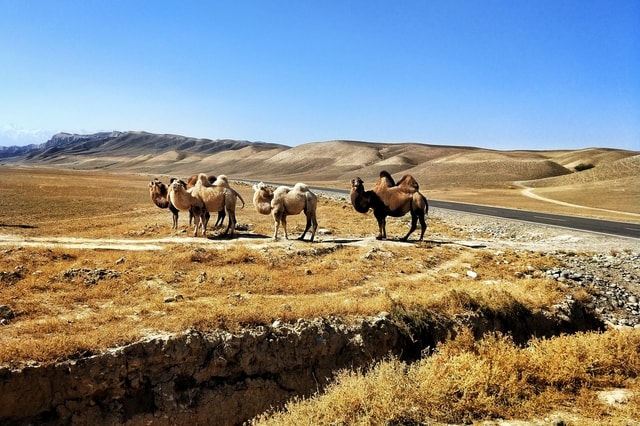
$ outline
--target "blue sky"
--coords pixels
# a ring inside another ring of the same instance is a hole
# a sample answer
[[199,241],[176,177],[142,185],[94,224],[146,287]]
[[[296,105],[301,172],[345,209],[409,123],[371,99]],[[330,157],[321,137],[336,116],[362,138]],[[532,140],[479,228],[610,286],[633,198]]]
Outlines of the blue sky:
[[74,133],[137,130],[215,139],[229,138],[296,145],[310,142],[343,139],[379,142],[414,142],[505,149],[569,149],[607,147],[640,150],[640,0],[479,0],[475,1],[387,0],[295,0],[144,1],[140,0],[0,0],[0,146],[42,143],[59,130]]

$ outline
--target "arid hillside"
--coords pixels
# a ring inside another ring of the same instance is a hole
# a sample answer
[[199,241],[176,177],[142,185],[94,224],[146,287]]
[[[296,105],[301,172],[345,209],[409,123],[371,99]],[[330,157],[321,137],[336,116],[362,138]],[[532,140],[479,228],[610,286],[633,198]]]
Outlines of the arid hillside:
[[612,218],[628,221],[640,221],[640,151],[597,148],[576,150],[532,151],[501,151],[470,147],[433,145],[414,143],[378,143],[354,141],[334,141],[307,143],[295,147],[257,142],[198,139],[172,135],[160,135],[143,132],[115,132],[107,134],[87,135],[58,134],[42,146],[17,154],[10,150],[0,151],[2,165],[52,166],[75,170],[101,170],[112,172],[154,174],[160,176],[188,176],[194,173],[225,174],[234,179],[291,183],[302,181],[316,185],[347,189],[352,178],[361,177],[367,186],[373,185],[381,170],[387,170],[398,178],[405,174],[413,174],[428,198],[497,205],[515,208],[610,218],[610,212],[623,212]]

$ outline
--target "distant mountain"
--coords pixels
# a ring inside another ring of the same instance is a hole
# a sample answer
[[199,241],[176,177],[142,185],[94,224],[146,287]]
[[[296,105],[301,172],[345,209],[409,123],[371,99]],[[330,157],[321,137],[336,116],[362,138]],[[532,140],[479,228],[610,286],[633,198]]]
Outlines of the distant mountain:
[[[0,164],[14,165],[56,167],[79,170],[105,170],[115,172],[148,174],[158,176],[188,176],[195,173],[226,174],[232,179],[267,180],[279,182],[337,182],[346,189],[351,179],[359,175],[367,185],[373,184],[382,170],[387,170],[398,178],[405,174],[412,174],[422,185],[443,190],[450,188],[505,188],[519,182],[542,185],[588,179],[603,182],[622,177],[632,180],[634,185],[640,174],[640,152],[614,149],[594,148],[579,150],[528,151],[504,151],[470,147],[433,145],[416,143],[379,143],[340,140],[308,143],[293,147],[277,144],[236,140],[215,140],[194,138],[177,135],[114,131],[85,135],[58,133],[44,144],[21,147],[0,148]],[[576,165],[588,166],[591,170],[576,172]]]
[[247,146],[256,146],[265,148],[274,147],[285,147],[284,145],[232,140],[215,140],[192,138],[178,135],[156,134],[144,132],[126,132],[114,131],[86,135],[63,133],[56,134],[49,140],[42,144],[36,144],[20,147],[0,147],[0,159],[11,159],[15,161],[40,162],[47,162],[63,156],[89,156],[93,155],[97,157],[110,155],[127,156],[146,154],[159,154],[169,150],[176,150],[188,152],[210,154],[222,151],[240,149]]

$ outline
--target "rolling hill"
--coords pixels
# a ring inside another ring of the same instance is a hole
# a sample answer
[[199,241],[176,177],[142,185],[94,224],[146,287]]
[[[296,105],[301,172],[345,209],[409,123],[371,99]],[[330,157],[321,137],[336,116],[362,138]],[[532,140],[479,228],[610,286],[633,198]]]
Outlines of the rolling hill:
[[640,213],[640,151],[594,148],[574,150],[528,151],[504,151],[470,147],[434,145],[415,143],[379,143],[340,140],[308,143],[293,147],[271,143],[230,140],[216,140],[192,138],[183,136],[129,131],[87,135],[57,134],[44,144],[25,147],[0,148],[0,163],[4,165],[51,166],[79,170],[101,170],[111,172],[139,173],[160,176],[188,176],[195,173],[225,174],[234,179],[260,180],[282,182],[306,181],[312,184],[348,188],[351,179],[359,175],[368,185],[373,184],[381,170],[386,170],[398,177],[410,173],[421,183],[421,188],[445,197],[451,191],[479,191],[504,190],[521,184],[562,200],[593,206],[619,208],[610,205],[618,201],[626,211]]

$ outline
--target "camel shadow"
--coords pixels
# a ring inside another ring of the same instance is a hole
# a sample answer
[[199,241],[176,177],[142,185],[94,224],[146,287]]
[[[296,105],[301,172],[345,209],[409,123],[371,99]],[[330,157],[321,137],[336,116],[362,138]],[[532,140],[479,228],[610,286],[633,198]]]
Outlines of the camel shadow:
[[364,239],[349,239],[343,238],[345,239],[341,239],[335,238],[337,239],[323,239],[318,242],[328,243],[343,244],[358,243],[364,241]]
[[484,248],[488,247],[485,244],[475,243],[474,244],[470,243],[466,243],[451,241],[426,240],[424,240],[423,243],[437,245],[435,246],[448,245],[446,244],[455,245],[459,245],[464,247],[477,249],[478,248]]
[[10,224],[0,223],[0,227],[16,228],[29,229],[35,229],[38,227],[33,225],[19,224]]
[[208,235],[207,238],[209,240],[224,240],[245,239],[270,239],[273,237],[261,234],[246,233],[248,234],[240,233],[236,232],[232,237],[226,234],[220,234]]

